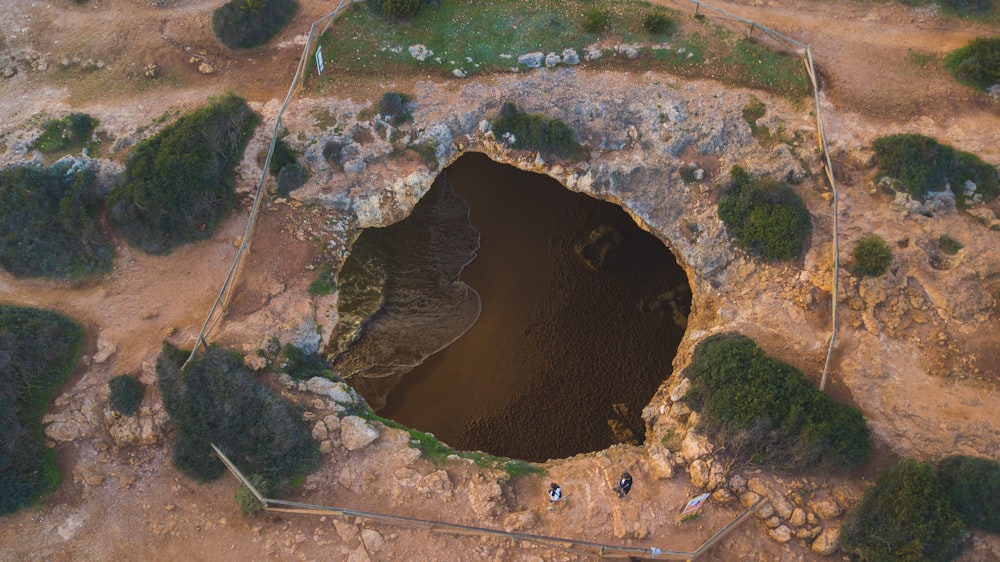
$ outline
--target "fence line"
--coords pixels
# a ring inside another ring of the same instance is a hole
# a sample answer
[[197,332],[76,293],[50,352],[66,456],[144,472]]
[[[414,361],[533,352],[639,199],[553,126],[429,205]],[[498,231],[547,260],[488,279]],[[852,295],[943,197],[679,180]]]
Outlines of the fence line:
[[264,511],[316,515],[331,515],[341,517],[358,517],[409,528],[469,536],[491,536],[533,543],[564,550],[576,554],[594,555],[603,558],[622,558],[631,559],[637,556],[650,556],[654,559],[693,560],[698,558],[752,515],[768,499],[760,498],[692,552],[652,547],[630,547],[554,536],[512,532],[496,529],[439,521],[336,507],[310,504],[264,497],[215,444],[209,444],[229,471],[262,503]]
[[754,21],[734,14],[698,0],[669,0],[679,8],[684,1],[694,5],[694,16],[705,17],[701,12],[702,8],[715,13],[722,19],[749,25],[748,38],[756,28],[770,38],[802,57],[810,81],[815,109],[814,118],[817,131],[817,140],[822,154],[824,171],[832,193],[833,226],[832,247],[833,256],[832,275],[831,331],[828,339],[827,352],[819,387],[821,391],[825,390],[833,351],[835,347],[838,330],[839,273],[840,266],[839,253],[839,194],[833,171],[832,162],[826,138],[820,103],[819,91],[820,87],[809,45]]
[[282,105],[277,114],[270,142],[261,174],[254,195],[254,200],[241,243],[232,265],[196,339],[191,352],[182,369],[192,361],[202,347],[207,347],[206,335],[222,317],[235,285],[235,281],[242,264],[242,258],[250,249],[250,242],[258,213],[264,197],[264,190],[272,156],[281,130],[283,115],[292,98],[303,80],[312,52],[311,48],[316,37],[316,28],[318,23],[328,20],[323,30],[323,34],[343,10],[345,6],[361,0],[340,0],[336,8],[331,12],[312,23],[293,79]]

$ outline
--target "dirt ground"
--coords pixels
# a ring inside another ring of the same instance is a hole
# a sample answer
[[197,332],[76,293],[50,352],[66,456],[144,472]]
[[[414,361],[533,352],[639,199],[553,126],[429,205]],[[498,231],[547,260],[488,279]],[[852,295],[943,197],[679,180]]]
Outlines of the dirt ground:
[[[106,463],[110,477],[100,486],[81,486],[73,476],[78,459],[102,457],[109,440],[100,437],[56,447],[64,477],[62,487],[39,506],[0,520],[0,560],[221,559],[569,560],[575,557],[560,550],[398,528],[355,520],[272,514],[255,520],[242,518],[231,499],[235,485],[229,477],[204,486],[183,478],[171,467],[165,445],[118,450]],[[217,0],[92,0],[80,6],[70,0],[8,0],[0,14],[1,49],[35,49],[49,65],[44,73],[21,68],[17,75],[0,82],[0,144],[5,150],[22,142],[23,125],[72,108],[95,114],[109,127],[132,132],[155,117],[201,104],[206,97],[230,90],[261,104],[283,99],[301,51],[302,36],[310,23],[333,8],[334,2],[300,0],[301,9],[285,31],[266,48],[232,54],[214,39],[209,21]],[[808,42],[824,82],[824,105],[833,108],[827,120],[832,142],[871,138],[876,127],[897,124],[901,130],[936,133],[993,163],[1000,162],[1000,105],[954,82],[934,61],[973,37],[997,30],[898,4],[805,0],[797,2],[721,2],[717,5]],[[246,205],[206,241],[181,248],[168,256],[149,256],[119,244],[114,272],[106,279],[81,285],[14,278],[0,271],[0,301],[57,310],[79,321],[87,332],[82,354],[93,358],[103,340],[117,343],[112,363],[101,367],[84,360],[65,390],[83,389],[96,397],[107,378],[119,372],[149,373],[164,337],[190,346],[230,267],[248,215]],[[322,241],[301,233],[325,221],[318,210],[306,217],[285,204],[265,206],[230,314],[247,316],[279,293],[304,293],[316,266],[327,258]],[[394,496],[376,481],[366,490],[333,495],[347,460],[325,454],[323,465],[300,490],[305,502],[346,504],[352,508],[475,523],[475,514],[459,503],[423,495]],[[638,488],[625,507],[603,499],[577,502],[582,493],[566,485],[569,501],[554,514],[539,508],[544,518],[532,532],[554,534],[589,528],[585,521],[636,515],[638,511],[682,502],[694,489],[676,479]],[[771,543],[756,526],[747,525],[717,547],[713,559],[793,560],[803,553]],[[618,467],[634,461],[635,452],[624,449],[595,460],[590,475],[565,474],[558,462],[550,466],[550,478],[586,481],[614,480]],[[729,507],[682,529],[673,517],[662,528],[681,536],[678,548],[690,547],[736,512]],[[360,99],[416,78],[386,77],[337,83],[338,96]],[[512,492],[525,509],[537,508],[532,498],[543,498],[547,482],[531,479]],[[375,529],[394,546],[380,551],[367,542],[363,531]],[[455,488],[471,479],[471,470],[448,466]],[[83,70],[88,59],[103,62],[104,70]],[[377,456],[378,450],[350,460],[354,464]],[[587,488],[587,493],[604,499],[608,490]],[[240,177],[241,188],[247,189],[257,178]],[[151,63],[156,65],[156,78],[143,74]],[[210,75],[198,71],[203,63],[213,67]],[[615,540],[610,534],[587,540]]]

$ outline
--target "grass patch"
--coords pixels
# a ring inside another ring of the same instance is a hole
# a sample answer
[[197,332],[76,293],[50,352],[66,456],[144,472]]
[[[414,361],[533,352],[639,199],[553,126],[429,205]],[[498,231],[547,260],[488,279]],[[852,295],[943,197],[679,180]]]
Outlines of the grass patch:
[[140,143],[130,153],[124,175],[125,185],[112,191],[108,198],[111,220],[130,244],[146,252],[165,253],[182,244],[209,237],[217,224],[235,207],[234,170],[259,119],[241,98],[228,94],[212,101],[208,106],[183,116],[155,136]]
[[81,328],[69,319],[56,313],[37,309],[0,305],[0,515],[12,513],[37,501],[41,496],[54,490],[61,480],[53,452],[45,446],[41,420],[56,391],[69,376],[76,360],[83,335]]
[[1000,36],[990,38],[975,38],[965,45],[948,54],[944,60],[944,67],[959,81],[984,91],[991,86],[1000,84]]
[[491,121],[491,126],[498,139],[503,139],[516,149],[536,150],[544,154],[556,155],[566,158],[580,158],[584,152],[583,147],[575,140],[572,129],[564,123],[556,119],[547,119],[541,116],[520,111],[512,102],[505,102],[501,107],[496,118]]
[[39,150],[44,153],[69,150],[75,148],[81,147],[91,142],[93,133],[98,123],[96,119],[87,114],[73,113],[59,120],[51,120],[44,122],[42,126],[43,130],[39,137],[31,143],[31,147]]
[[732,180],[727,192],[719,202],[718,213],[738,246],[768,261],[796,259],[803,254],[806,241],[811,231],[811,217],[800,197],[788,185],[764,178],[753,178],[742,168],[734,166],[731,172]]
[[101,199],[93,170],[89,168],[71,168],[60,163],[47,168],[30,165],[9,167],[0,171],[0,237],[0,266],[17,277],[48,277],[64,279],[87,278],[109,272],[112,266],[113,246],[99,227],[98,218],[101,208]]
[[701,414],[699,426],[738,460],[756,459],[784,470],[801,471],[816,467],[843,468],[856,466],[866,457],[872,445],[869,431],[860,412],[856,409],[833,401],[809,382],[798,369],[767,356],[750,338],[737,333],[712,335],[698,344],[685,375],[692,381],[687,400]]
[[328,295],[332,293],[336,285],[332,269],[328,266],[324,266],[317,278],[308,285],[308,292],[311,296],[320,297]]
[[[631,61],[619,56],[606,56],[593,64],[600,67],[622,66],[674,70],[691,77],[714,78],[791,97],[801,97],[809,93],[808,81],[800,58],[772,51],[757,41],[741,38],[721,28],[702,22],[692,25],[679,25],[679,13],[631,0],[605,0],[598,5],[588,0],[525,3],[514,0],[500,0],[493,2],[466,2],[443,0],[436,10],[422,10],[409,20],[391,22],[357,4],[336,22],[337,27],[320,40],[333,72],[316,82],[320,85],[331,76],[344,76],[430,73],[448,77],[456,67],[468,75],[480,72],[505,72],[518,65],[517,56],[531,52],[558,53],[569,47],[582,54],[585,47],[601,39],[609,44],[645,44],[652,38],[670,44],[670,48],[644,49],[639,61]],[[421,44],[433,53],[421,61],[409,54],[409,46]]]
[[274,363],[276,371],[285,373],[294,379],[302,381],[315,377],[327,378],[332,380],[336,378],[329,363],[323,355],[318,353],[307,353],[301,349],[291,344],[286,344],[279,352]]
[[280,32],[298,11],[298,3],[294,0],[231,0],[214,11],[212,20],[214,32],[219,41],[231,49],[246,49],[264,45]]
[[[875,139],[872,144],[878,160],[878,172],[880,176],[887,176],[897,180],[896,187],[923,202],[929,192],[943,191],[950,184],[958,208],[964,208],[970,198],[989,202],[1000,193],[1000,176],[996,167],[983,161],[973,154],[956,150],[950,146],[941,144],[932,138],[916,134],[895,134]],[[975,184],[975,191],[967,194],[965,185],[968,180]]]
[[185,369],[181,368],[190,354],[165,341],[156,367],[165,408],[177,429],[172,449],[172,459],[175,467],[189,477],[205,482],[218,478],[225,469],[208,444],[213,442],[246,473],[260,474],[275,481],[282,481],[311,472],[318,461],[318,447],[296,409],[258,382],[238,354],[211,346]]

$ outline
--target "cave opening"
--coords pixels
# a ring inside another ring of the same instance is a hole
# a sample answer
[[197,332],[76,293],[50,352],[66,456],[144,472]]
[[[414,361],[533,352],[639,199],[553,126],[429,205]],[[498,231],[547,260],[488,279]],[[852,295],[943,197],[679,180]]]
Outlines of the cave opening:
[[598,450],[620,442],[641,444],[646,433],[640,413],[669,374],[690,313],[691,294],[687,277],[663,241],[638,227],[622,207],[567,189],[549,177],[494,162],[484,155],[470,152],[449,166],[406,219],[389,227],[365,229],[355,242],[341,273],[340,317],[356,330],[341,330],[340,349],[332,349],[334,367],[382,416],[433,435],[451,447],[538,462]]

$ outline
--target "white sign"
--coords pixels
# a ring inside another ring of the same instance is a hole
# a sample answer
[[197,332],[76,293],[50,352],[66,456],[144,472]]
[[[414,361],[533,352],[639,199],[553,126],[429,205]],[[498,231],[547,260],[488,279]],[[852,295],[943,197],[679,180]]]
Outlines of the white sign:
[[318,74],[322,74],[324,66],[322,54],[322,46],[318,46],[315,55],[315,57]]
[[682,516],[695,511],[699,509],[710,496],[707,492],[691,499],[687,504],[681,514]]

